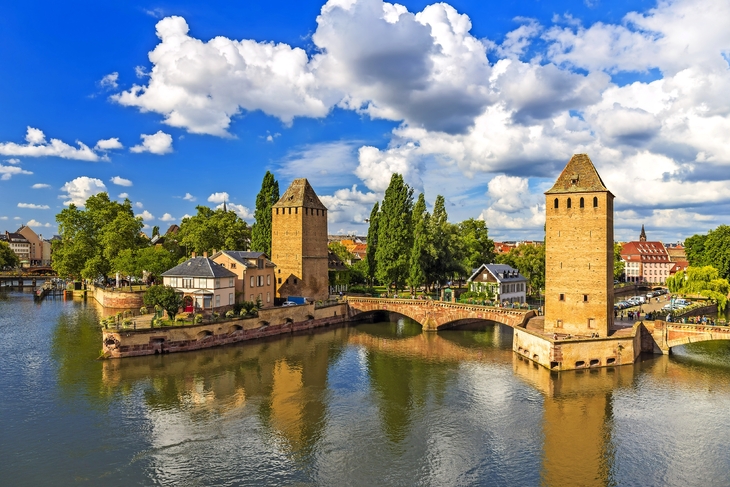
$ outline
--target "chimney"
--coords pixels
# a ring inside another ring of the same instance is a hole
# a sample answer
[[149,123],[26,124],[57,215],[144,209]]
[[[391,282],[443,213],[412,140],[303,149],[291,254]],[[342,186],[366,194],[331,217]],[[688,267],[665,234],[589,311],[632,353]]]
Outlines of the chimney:
[[194,252],[195,251],[191,252],[191,258],[195,258],[196,257],[196,253]]
[[203,252],[203,257],[206,258],[208,257],[208,252],[206,251]]

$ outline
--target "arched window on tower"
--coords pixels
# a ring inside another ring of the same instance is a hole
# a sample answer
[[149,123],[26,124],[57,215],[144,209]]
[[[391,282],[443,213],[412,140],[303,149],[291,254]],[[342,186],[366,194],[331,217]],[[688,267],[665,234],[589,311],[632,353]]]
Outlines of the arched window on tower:
[[580,208],[584,208],[584,199],[585,198],[581,197],[579,202],[579,206]]
[[555,198],[554,201],[554,207],[555,209],[559,208],[559,202],[558,198]]
[[571,208],[572,206],[571,198],[568,198],[567,201],[567,208]]
[[593,207],[596,208],[598,207],[598,199],[599,198],[595,197],[593,199]]

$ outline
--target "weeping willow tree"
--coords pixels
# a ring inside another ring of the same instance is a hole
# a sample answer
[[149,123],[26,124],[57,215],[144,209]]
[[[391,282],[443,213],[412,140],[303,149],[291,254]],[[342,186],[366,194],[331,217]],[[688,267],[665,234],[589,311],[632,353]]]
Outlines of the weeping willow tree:
[[718,305],[718,311],[723,312],[727,304],[727,297],[730,290],[730,284],[727,279],[720,278],[718,270],[711,266],[695,267],[689,266],[686,271],[678,271],[674,276],[667,278],[667,285],[670,291],[674,293],[685,294],[695,294],[706,297]]

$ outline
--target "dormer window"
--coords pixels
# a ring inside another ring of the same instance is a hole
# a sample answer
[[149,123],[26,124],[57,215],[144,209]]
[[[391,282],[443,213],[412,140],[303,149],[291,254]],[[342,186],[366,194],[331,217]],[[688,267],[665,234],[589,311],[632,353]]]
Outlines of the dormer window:
[[577,185],[579,181],[579,175],[576,173],[575,173],[571,175],[571,184],[573,185]]

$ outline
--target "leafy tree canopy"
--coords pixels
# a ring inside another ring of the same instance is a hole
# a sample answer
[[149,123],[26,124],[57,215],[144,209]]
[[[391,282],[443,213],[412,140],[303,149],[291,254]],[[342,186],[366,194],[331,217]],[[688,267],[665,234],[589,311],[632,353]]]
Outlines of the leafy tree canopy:
[[624,273],[625,267],[625,262],[621,258],[622,245],[618,243],[614,243],[614,279],[617,280],[621,279]]
[[53,242],[53,268],[59,275],[94,279],[100,276],[107,278],[112,271],[112,260],[125,250],[139,248],[145,244],[139,234],[143,225],[141,218],[135,217],[130,201],[126,199],[121,203],[110,200],[107,193],[101,193],[87,198],[84,210],[73,204],[56,215],[61,239]]
[[183,300],[182,296],[176,293],[173,287],[160,285],[156,285],[148,288],[143,297],[144,302],[146,306],[159,306],[166,311],[170,319],[174,320],[176,315],[183,304]]
[[727,279],[721,278],[718,270],[711,266],[695,267],[691,266],[685,271],[678,271],[674,276],[670,276],[667,280],[667,286],[671,292],[683,294],[695,294],[705,296],[716,302],[720,311],[724,311],[727,301],[727,296],[730,291],[730,284]]
[[221,208],[215,210],[201,205],[196,207],[197,214],[182,220],[177,237],[179,243],[187,249],[187,255],[194,251],[200,254],[217,250],[248,250],[251,237],[251,230],[247,223],[231,211],[225,211]]
[[366,273],[371,285],[374,283],[377,265],[376,264],[376,251],[378,244],[378,230],[379,208],[379,203],[376,201],[370,215],[367,238],[366,259],[367,271]]
[[0,241],[0,269],[11,268],[17,267],[20,263],[18,256],[13,252],[8,243]]
[[377,264],[376,275],[381,282],[388,283],[395,283],[396,289],[402,289],[408,274],[408,265],[412,241],[411,215],[413,204],[413,190],[404,181],[401,174],[393,173],[389,186],[386,190],[378,219],[378,237],[375,258]]
[[545,245],[521,245],[512,249],[507,254],[501,254],[496,256],[496,262],[509,265],[514,268],[518,269],[523,276],[528,279],[528,284],[530,288],[530,294],[534,294],[545,286]]
[[272,218],[272,206],[280,199],[279,190],[279,185],[271,172],[267,171],[264,177],[260,191],[257,196],[256,201],[256,207],[254,215],[255,221],[252,227],[251,240],[251,250],[265,253],[267,256],[271,256]]
[[177,264],[178,258],[177,254],[161,246],[152,246],[136,250],[126,249],[120,253],[112,262],[112,267],[113,271],[126,275],[141,278],[146,274],[150,280],[160,276],[164,272]]
[[483,264],[488,264],[494,262],[495,254],[494,247],[494,243],[488,236],[488,230],[485,221],[471,218],[458,224],[458,234],[463,246],[462,266],[469,272]]

